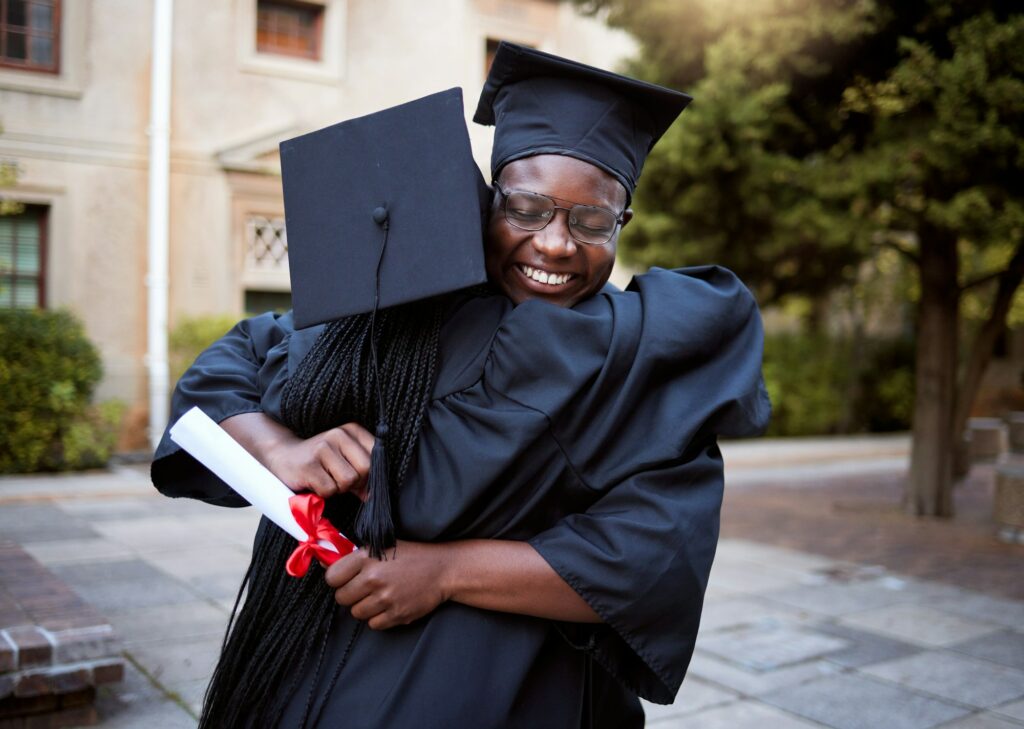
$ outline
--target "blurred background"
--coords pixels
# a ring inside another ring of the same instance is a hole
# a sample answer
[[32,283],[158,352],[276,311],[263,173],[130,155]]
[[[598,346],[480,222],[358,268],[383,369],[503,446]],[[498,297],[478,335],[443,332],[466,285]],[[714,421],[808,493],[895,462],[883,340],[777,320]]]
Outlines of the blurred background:
[[[148,449],[146,427],[151,398],[152,334],[171,339],[171,384],[203,345],[247,312],[291,308],[278,146],[283,139],[454,86],[464,88],[467,117],[471,115],[498,40],[507,38],[604,66],[617,66],[636,47],[625,33],[580,15],[572,5],[549,1],[455,0],[424,2],[177,0],[166,18],[155,17],[166,4],[143,0],[4,0],[0,29],[0,155],[5,167],[4,215],[0,230],[0,306],[72,311],[99,352],[103,373],[96,385],[95,400],[118,400],[124,407],[119,450]],[[489,159],[490,130],[470,123],[475,153],[485,170]],[[147,308],[147,281],[168,303],[165,317]],[[166,247],[153,256],[152,237],[166,236]],[[166,215],[150,207],[166,200]]]
[[[1024,13],[1018,3],[974,0],[434,0],[0,0],[0,474],[71,471],[144,462],[165,418],[169,389],[199,351],[245,314],[291,307],[278,145],[286,138],[453,86],[463,87],[468,122],[497,44],[506,39],[688,92],[696,99],[648,158],[634,203],[636,218],[622,233],[614,281],[620,285],[647,268],[717,263],[735,270],[759,299],[766,324],[765,379],[775,407],[768,441],[725,448],[736,496],[726,498],[724,535],[957,583],[1019,601],[1024,515],[1024,362]],[[0,479],[0,504],[68,498],[70,485]],[[491,130],[469,123],[475,158],[487,176]],[[86,494],[107,494],[100,482],[86,481]],[[12,515],[3,534],[19,542]],[[1024,650],[1020,631],[1003,641]]]
[[[637,219],[623,233],[616,282],[652,265],[672,267],[714,262],[733,268],[756,293],[767,320],[766,377],[776,407],[770,434],[784,436],[900,431],[919,423],[916,448],[927,463],[915,485],[919,513],[950,514],[949,485],[968,457],[960,438],[971,415],[1000,416],[1024,405],[1021,276],[1023,272],[1021,18],[1005,3],[919,1],[894,5],[866,0],[683,0],[668,2],[462,0],[369,3],[352,0],[236,0],[215,3],[179,0],[161,23],[160,4],[135,0],[5,0],[0,26],[0,157],[3,191],[0,221],[0,307],[71,312],[99,353],[99,371],[78,372],[55,398],[64,409],[85,392],[103,407],[87,415],[96,436],[121,452],[146,450],[165,391],[201,348],[245,313],[290,308],[288,264],[277,146],[282,139],[458,84],[464,88],[469,117],[498,41],[508,39],[687,91],[697,99],[650,156],[636,200]],[[476,157],[487,171],[491,130],[469,123]],[[32,470],[31,457],[0,452],[0,470]]]

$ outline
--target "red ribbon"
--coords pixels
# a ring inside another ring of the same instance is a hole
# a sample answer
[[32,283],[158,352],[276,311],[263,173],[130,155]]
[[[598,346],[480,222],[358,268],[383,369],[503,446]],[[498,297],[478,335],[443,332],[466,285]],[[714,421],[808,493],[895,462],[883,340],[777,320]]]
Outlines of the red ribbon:
[[[303,577],[307,572],[314,556],[325,568],[355,550],[354,544],[340,534],[327,518],[323,518],[324,502],[318,495],[310,493],[295,494],[289,498],[290,509],[299,526],[308,536],[307,540],[300,543],[288,558],[286,565],[286,572],[293,577]],[[323,540],[337,548],[336,552],[318,543]]]

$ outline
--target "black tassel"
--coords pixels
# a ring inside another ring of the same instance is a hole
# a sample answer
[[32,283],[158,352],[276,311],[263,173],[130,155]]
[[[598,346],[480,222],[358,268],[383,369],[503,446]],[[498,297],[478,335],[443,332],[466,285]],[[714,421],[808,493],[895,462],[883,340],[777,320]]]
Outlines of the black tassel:
[[371,462],[368,478],[368,498],[361,508],[357,517],[355,528],[355,535],[364,548],[368,549],[372,557],[380,559],[385,557],[385,550],[393,546],[395,541],[395,531],[391,508],[389,483],[385,441],[388,433],[388,426],[383,421],[377,424],[375,443],[371,452]]
[[388,210],[384,205],[373,210],[372,218],[383,230],[383,239],[375,274],[374,302],[370,325],[370,347],[379,418],[376,430],[376,439],[371,454],[371,462],[367,488],[367,500],[360,509],[355,526],[355,536],[373,558],[384,559],[386,549],[394,545],[395,538],[390,499],[390,490],[386,452],[386,443],[388,432],[378,358],[376,332],[376,319],[379,307],[381,268],[387,244],[390,226]]

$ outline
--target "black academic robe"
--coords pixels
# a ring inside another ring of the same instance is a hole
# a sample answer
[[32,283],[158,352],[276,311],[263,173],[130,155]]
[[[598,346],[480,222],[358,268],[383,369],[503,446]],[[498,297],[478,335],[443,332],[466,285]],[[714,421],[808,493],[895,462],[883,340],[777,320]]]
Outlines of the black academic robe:
[[[753,435],[764,430],[770,410],[761,376],[762,328],[754,299],[733,274],[714,266],[655,271],[635,278],[625,292],[604,292],[569,309],[534,300],[515,307],[502,296],[465,296],[442,327],[439,371],[413,465],[395,505],[401,538],[430,542],[475,537],[527,540],[604,620],[604,625],[578,625],[446,604],[412,625],[380,632],[363,630],[353,645],[336,688],[324,697],[327,681],[348,643],[357,621],[338,607],[316,697],[327,702],[321,726],[370,727],[640,727],[644,722],[637,695],[662,704],[672,702],[689,664],[718,535],[724,471],[716,437]],[[263,315],[243,322],[197,359],[175,390],[172,420],[196,404],[218,421],[239,413],[260,411],[279,418],[282,389],[320,332],[318,328],[295,332],[289,315]],[[153,481],[165,495],[197,497],[216,504],[240,505],[239,498],[164,436],[153,465]],[[297,725],[314,671],[308,670],[281,725]]]

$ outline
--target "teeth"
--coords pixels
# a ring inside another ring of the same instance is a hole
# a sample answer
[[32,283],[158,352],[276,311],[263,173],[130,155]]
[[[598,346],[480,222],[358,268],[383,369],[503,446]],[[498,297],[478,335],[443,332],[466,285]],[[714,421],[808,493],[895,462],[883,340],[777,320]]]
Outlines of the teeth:
[[520,269],[523,273],[533,280],[549,285],[561,285],[567,282],[571,278],[571,274],[559,274],[549,273],[523,264]]

